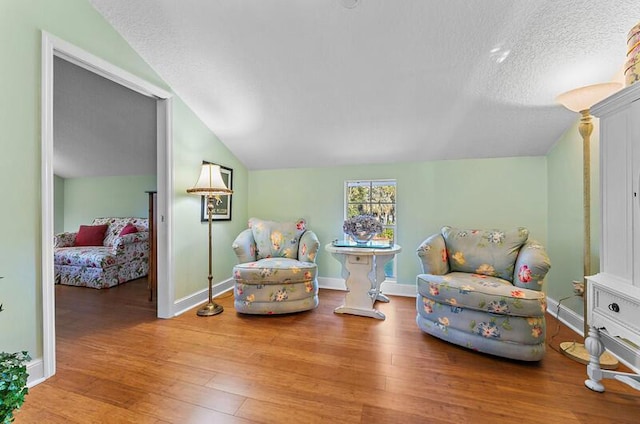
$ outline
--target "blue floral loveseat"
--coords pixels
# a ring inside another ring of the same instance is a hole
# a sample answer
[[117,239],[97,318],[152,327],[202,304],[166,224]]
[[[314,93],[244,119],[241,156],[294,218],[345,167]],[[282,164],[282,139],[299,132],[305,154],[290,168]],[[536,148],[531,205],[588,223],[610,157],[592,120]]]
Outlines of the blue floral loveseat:
[[[91,226],[108,225],[100,246],[75,246],[77,232],[67,232],[56,235],[54,242],[54,266],[56,283],[59,284],[88,287],[99,289],[111,287],[147,275],[149,267],[149,241],[148,218],[123,218],[109,217],[94,219]],[[121,234],[127,225],[131,229],[128,234]]]
[[524,361],[537,361],[543,358],[545,351],[545,322],[546,296],[541,290],[544,278],[550,267],[550,262],[543,246],[530,238],[527,228],[518,228],[511,231],[458,229],[444,226],[440,233],[427,238],[416,250],[424,273],[417,276],[417,324],[422,331],[447,341],[481,352]]

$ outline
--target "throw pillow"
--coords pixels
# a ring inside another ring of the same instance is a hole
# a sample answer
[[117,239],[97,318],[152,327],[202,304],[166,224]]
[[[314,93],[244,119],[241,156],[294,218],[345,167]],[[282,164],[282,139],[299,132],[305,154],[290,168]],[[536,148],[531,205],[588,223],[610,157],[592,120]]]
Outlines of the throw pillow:
[[257,259],[273,257],[281,257],[297,259],[298,251],[299,239],[306,229],[306,223],[302,218],[296,222],[285,222],[283,223],[263,220],[256,218],[249,219],[249,227],[251,228],[256,244],[256,255]]
[[103,246],[103,242],[106,230],[107,232],[108,225],[104,224],[105,225],[94,225],[90,226],[86,225],[81,225],[75,239],[74,246]]
[[121,231],[119,234],[119,236],[123,236],[128,234],[137,233],[138,231],[137,227],[131,223],[129,223],[125,225],[125,226]]
[[445,240],[450,268],[452,272],[465,272],[498,277],[512,282],[516,258],[521,247],[527,241],[529,233],[527,229],[521,227],[510,231],[461,229],[449,227],[442,227],[442,234]]

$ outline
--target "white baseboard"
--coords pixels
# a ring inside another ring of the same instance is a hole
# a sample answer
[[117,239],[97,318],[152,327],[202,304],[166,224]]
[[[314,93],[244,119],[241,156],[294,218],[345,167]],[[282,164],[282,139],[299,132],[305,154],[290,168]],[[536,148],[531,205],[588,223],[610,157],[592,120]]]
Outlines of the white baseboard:
[[417,289],[415,283],[409,284],[405,284],[394,282],[383,282],[381,285],[381,290],[384,294],[388,295],[408,297],[413,297],[414,299],[417,295]]
[[[600,332],[602,340],[608,351],[615,356],[618,360],[637,373],[640,373],[640,366],[638,363],[638,352],[616,339],[611,337],[603,332]],[[556,318],[578,334],[582,339],[583,335],[583,317],[572,310],[561,305],[558,309],[558,303],[555,299],[547,298],[547,312]]]
[[[177,316],[204,303],[208,302],[208,288],[205,289],[182,298],[175,301],[173,305],[173,316]],[[213,292],[212,294],[214,298],[230,290],[233,290],[234,281],[233,277],[216,284],[212,286]]]
[[31,360],[27,365],[27,370],[28,376],[27,383],[27,387],[30,388],[44,381],[44,364],[42,358],[37,358]]
[[[402,284],[395,282],[383,282],[381,286],[381,292],[387,295],[410,297],[416,297],[416,288],[415,284]],[[344,279],[340,278],[318,277],[319,288],[325,289],[346,291]]]
[[562,304],[558,310],[558,302],[554,299],[547,297],[547,312],[556,318],[571,329],[578,334],[582,336],[583,334],[583,317],[579,314],[563,305]]
[[338,278],[322,277],[318,277],[318,284],[319,288],[324,289],[335,290],[346,291],[346,287],[345,284],[344,279]]

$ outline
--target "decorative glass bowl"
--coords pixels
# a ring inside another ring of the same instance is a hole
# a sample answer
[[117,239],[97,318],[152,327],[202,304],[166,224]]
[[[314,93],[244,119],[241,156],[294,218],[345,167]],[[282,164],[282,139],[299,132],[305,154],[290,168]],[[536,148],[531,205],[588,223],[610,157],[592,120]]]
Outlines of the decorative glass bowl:
[[377,233],[363,232],[358,232],[360,233],[350,234],[350,235],[357,244],[365,244],[369,242],[376,234]]

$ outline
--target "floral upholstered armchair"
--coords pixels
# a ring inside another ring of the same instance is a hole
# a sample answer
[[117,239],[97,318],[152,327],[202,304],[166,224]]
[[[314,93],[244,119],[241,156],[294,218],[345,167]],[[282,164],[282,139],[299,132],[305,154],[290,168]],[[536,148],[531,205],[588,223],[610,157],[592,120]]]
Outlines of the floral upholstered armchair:
[[447,341],[481,352],[524,361],[537,361],[543,358],[545,351],[545,322],[546,296],[541,290],[544,278],[550,267],[550,262],[543,246],[530,238],[527,228],[518,228],[512,231],[459,229],[443,226],[441,233],[430,236],[416,249],[424,272],[417,276],[417,324],[422,331]]
[[240,263],[233,268],[235,282],[234,291],[236,311],[247,314],[279,314],[297,312],[313,309],[318,306],[318,290],[316,257],[319,247],[319,241],[314,232],[307,230],[305,221],[301,219],[296,222],[275,222],[253,218],[249,219],[249,228],[239,234],[232,246]]
[[[149,241],[148,218],[95,218],[90,226],[81,226],[79,232],[67,232],[56,235],[54,242],[54,266],[56,283],[60,284],[89,287],[98,289],[111,287],[147,275],[149,267]],[[83,234],[89,234],[86,238]]]

